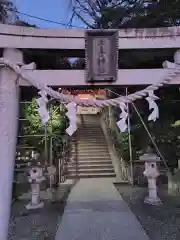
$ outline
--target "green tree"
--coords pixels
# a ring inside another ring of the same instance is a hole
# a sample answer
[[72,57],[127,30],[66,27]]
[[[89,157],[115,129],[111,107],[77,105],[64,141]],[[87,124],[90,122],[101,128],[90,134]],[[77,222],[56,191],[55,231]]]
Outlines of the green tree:
[[180,2],[177,0],[160,0],[154,1],[132,0],[76,0],[70,0],[71,9],[73,13],[70,22],[71,22],[74,17],[78,17],[88,28],[141,28],[170,26],[175,25],[179,25],[180,15]]
[[24,20],[17,19],[14,24],[17,26],[19,26],[32,27],[37,28],[37,26],[33,24],[34,25],[27,23],[29,22],[22,21]]
[[[51,137],[58,138],[62,139],[62,135],[64,135],[67,122],[67,119],[65,115],[65,112],[60,110],[59,103],[55,103],[51,105],[49,110],[50,114],[50,119],[46,124],[46,129],[42,125],[40,117],[37,111],[37,107],[36,98],[32,99],[31,103],[23,103],[20,109],[21,113],[20,113],[22,121],[20,123],[20,136],[29,135],[33,137],[20,138],[20,140],[19,144],[26,144],[35,147],[41,152],[44,150],[45,143],[46,139],[49,142]],[[35,137],[38,135],[43,135],[40,137]],[[46,137],[47,134],[47,139]]]
[[0,0],[0,22],[5,24],[10,23],[10,24],[15,22],[18,18],[17,11],[15,4],[14,5],[13,1],[5,0]]

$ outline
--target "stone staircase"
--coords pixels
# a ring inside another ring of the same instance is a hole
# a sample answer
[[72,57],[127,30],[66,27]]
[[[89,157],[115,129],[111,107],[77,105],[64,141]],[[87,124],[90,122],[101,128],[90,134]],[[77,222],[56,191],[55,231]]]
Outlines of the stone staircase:
[[72,158],[68,165],[68,178],[88,178],[109,177],[115,177],[115,174],[111,159],[108,150],[107,144],[101,127],[99,115],[82,115],[80,123],[77,131],[75,135],[72,140]]

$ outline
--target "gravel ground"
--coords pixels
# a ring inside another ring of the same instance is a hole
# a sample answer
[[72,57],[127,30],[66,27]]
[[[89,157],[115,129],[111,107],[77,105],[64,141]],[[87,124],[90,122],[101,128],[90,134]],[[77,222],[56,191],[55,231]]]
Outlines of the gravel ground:
[[13,206],[12,215],[9,228],[9,235],[8,239],[11,240],[41,240],[50,239],[54,240],[57,228],[57,224],[59,223],[61,217],[62,217],[65,204],[62,202],[51,203],[46,201],[45,203],[45,207],[43,209],[27,211],[24,206],[29,202],[27,201],[18,201],[20,202],[16,202]]
[[9,227],[9,233],[8,240],[54,240],[58,225],[60,223],[64,210],[68,196],[72,186],[67,186],[67,190],[60,201],[52,202],[47,200],[43,200],[45,205],[43,209],[31,210],[27,211],[25,207],[30,201],[24,200],[20,200],[15,202],[12,206],[12,212]]
[[143,203],[144,198],[147,194],[147,188],[139,187],[136,186],[134,187],[128,185],[124,186],[120,186],[116,185],[117,188],[120,193],[129,206],[133,213],[134,213],[149,236],[151,240],[180,240],[180,197],[174,197],[168,196],[167,191],[165,187],[160,187],[159,194],[163,203],[161,206],[153,206]]

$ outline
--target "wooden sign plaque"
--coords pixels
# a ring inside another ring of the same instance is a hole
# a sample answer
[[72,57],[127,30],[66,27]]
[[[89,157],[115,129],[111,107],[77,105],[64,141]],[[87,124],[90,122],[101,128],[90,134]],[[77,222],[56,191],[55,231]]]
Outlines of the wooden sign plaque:
[[90,31],[86,31],[86,45],[85,49],[86,57],[86,78],[87,82],[111,82],[116,81],[117,77],[118,63],[118,33],[117,31],[109,30],[88,30]]

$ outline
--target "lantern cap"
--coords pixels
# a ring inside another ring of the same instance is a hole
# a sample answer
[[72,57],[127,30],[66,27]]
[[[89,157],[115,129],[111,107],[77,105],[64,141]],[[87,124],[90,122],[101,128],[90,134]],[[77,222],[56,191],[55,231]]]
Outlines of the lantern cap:
[[161,161],[157,154],[155,153],[154,153],[153,149],[149,146],[148,146],[144,154],[139,157],[140,162],[141,161],[148,162],[159,162]]

